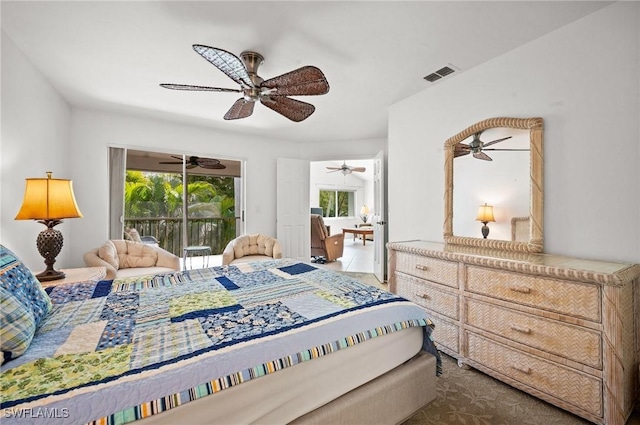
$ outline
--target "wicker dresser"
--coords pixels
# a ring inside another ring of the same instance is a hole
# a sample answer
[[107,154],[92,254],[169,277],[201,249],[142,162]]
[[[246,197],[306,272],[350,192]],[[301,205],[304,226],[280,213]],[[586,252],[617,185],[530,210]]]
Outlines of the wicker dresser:
[[389,290],[422,305],[430,314],[436,324],[434,339],[442,351],[458,359],[460,365],[469,365],[511,385],[596,423],[610,425],[624,425],[638,398],[639,384],[640,343],[638,332],[640,325],[640,265],[592,261],[543,254],[515,253],[421,241],[389,243]]

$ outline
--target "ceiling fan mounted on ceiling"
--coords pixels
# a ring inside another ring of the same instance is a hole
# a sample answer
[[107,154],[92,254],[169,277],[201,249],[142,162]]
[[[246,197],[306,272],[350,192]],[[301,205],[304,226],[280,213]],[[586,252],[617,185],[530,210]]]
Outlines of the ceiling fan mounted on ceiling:
[[328,173],[339,171],[340,171],[345,175],[350,174],[354,172],[365,172],[367,168],[363,167],[356,167],[347,165],[346,162],[343,162],[342,166],[338,167],[325,167],[329,170]]
[[179,90],[227,92],[240,92],[244,96],[237,100],[224,116],[224,120],[231,120],[245,118],[253,113],[254,106],[257,101],[295,122],[299,122],[307,118],[315,111],[315,107],[310,104],[287,97],[289,96],[325,95],[329,90],[329,85],[321,70],[313,66],[305,66],[295,70],[264,81],[257,73],[258,68],[264,59],[261,54],[251,51],[245,51],[240,54],[240,58],[229,52],[218,48],[195,44],[192,48],[204,58],[240,85],[240,89],[235,89],[177,84],[159,84],[163,88]]
[[[186,158],[186,168],[191,169],[197,167],[208,169],[224,169],[227,167],[225,165],[220,163],[219,159],[207,158],[201,158],[197,156],[191,156]],[[160,161],[159,164],[183,164],[183,158],[176,156],[171,156],[179,161]]]
[[457,143],[454,148],[454,158],[466,155],[472,153],[474,158],[489,161],[493,159],[483,152],[486,151],[529,151],[529,149],[503,149],[493,148],[487,149],[486,147],[506,140],[512,138],[512,136],[505,137],[488,142],[483,142],[479,139],[482,132],[473,134],[473,139],[469,144]]

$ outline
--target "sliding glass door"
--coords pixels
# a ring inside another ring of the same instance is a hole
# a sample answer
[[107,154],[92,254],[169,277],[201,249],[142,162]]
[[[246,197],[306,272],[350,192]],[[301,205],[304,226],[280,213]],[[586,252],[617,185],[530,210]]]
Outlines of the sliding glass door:
[[[209,247],[212,254],[221,254],[227,243],[241,233],[242,187],[241,165],[240,161],[132,150],[126,150],[126,164],[122,197],[124,204],[120,231],[124,238],[131,238],[130,229],[134,229],[144,243],[154,243],[179,256],[183,256],[183,248],[187,246]],[[112,199],[119,196],[117,190],[111,190]],[[115,225],[112,220],[112,234],[118,234],[113,229]]]

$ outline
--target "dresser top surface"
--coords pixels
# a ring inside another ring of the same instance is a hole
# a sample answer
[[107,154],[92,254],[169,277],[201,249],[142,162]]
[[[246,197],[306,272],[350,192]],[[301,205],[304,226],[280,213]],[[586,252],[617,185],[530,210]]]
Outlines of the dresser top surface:
[[640,265],[636,264],[589,260],[549,254],[543,254],[520,252],[509,252],[483,248],[471,247],[419,240],[392,242],[387,244],[389,249],[455,261],[461,261],[469,263],[524,272],[561,277],[577,280],[583,280],[606,284],[622,284],[633,280],[640,275]]

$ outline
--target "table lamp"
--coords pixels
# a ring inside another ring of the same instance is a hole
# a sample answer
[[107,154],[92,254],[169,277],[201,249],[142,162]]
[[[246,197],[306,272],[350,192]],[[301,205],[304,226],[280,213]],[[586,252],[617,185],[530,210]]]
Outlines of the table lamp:
[[365,205],[363,205],[360,211],[360,217],[363,221],[365,223],[367,222],[368,216],[368,215],[370,212],[369,208]]
[[475,221],[479,221],[483,223],[481,230],[484,239],[486,239],[489,233],[489,228],[487,225],[488,222],[495,222],[493,211],[493,206],[490,206],[485,203],[485,204],[479,207],[477,216]]
[[49,281],[65,278],[64,272],[54,269],[53,266],[63,246],[63,239],[62,232],[53,228],[62,222],[63,218],[78,218],[82,216],[75,199],[71,180],[65,179],[52,179],[52,172],[47,172],[47,178],[27,178],[23,202],[21,207],[15,219],[20,220],[34,219],[48,227],[37,236],[37,248],[41,256],[45,258],[46,269],[35,277],[40,281]]

